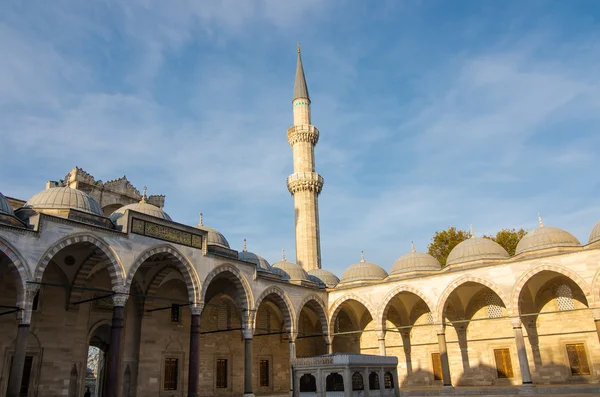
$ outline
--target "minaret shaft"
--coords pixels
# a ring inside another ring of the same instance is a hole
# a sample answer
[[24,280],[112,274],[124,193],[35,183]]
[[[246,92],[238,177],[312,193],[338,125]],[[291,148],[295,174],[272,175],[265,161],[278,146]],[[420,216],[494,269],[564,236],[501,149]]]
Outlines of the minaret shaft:
[[315,172],[315,164],[314,147],[318,141],[319,130],[311,124],[310,100],[300,56],[298,51],[298,62],[294,92],[293,108],[294,124],[288,131],[288,139],[293,151],[294,173],[288,177],[287,183],[289,191],[294,197],[296,245],[296,263],[306,270],[321,268],[320,233],[319,223],[318,200],[323,184],[323,178]]

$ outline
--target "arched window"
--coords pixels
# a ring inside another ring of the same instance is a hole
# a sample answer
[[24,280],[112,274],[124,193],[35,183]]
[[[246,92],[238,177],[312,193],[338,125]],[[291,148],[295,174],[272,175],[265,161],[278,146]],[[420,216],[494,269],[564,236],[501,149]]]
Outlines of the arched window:
[[558,310],[561,311],[573,310],[575,309],[573,300],[573,296],[571,288],[565,284],[559,284],[556,289],[556,299]]
[[502,306],[502,301],[496,293],[492,292],[488,292],[486,295],[486,301],[488,314],[488,318],[498,318],[503,317]]
[[344,391],[344,389],[343,378],[341,374],[337,373],[330,373],[326,378],[326,390],[327,392]]
[[380,388],[379,381],[379,377],[377,373],[375,372],[371,372],[369,376],[369,389],[372,390],[379,390]]
[[314,376],[310,374],[304,374],[300,379],[300,392],[316,392],[316,380]]
[[385,372],[384,377],[384,385],[385,389],[393,389],[394,387],[393,381],[393,377],[391,373],[389,372]]
[[362,374],[358,372],[355,372],[352,376],[352,390],[355,391],[360,391],[364,390],[364,384]]

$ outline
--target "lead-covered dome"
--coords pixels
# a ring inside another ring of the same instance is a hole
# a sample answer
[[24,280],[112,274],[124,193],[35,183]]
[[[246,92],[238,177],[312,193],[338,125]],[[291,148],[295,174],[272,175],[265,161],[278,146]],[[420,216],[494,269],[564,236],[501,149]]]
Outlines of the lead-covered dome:
[[14,216],[14,212],[10,204],[6,198],[1,192],[0,194],[0,213],[12,216]]
[[595,224],[590,234],[589,238],[588,243],[592,243],[598,241],[600,241],[600,220],[599,222]]
[[35,195],[26,202],[25,207],[29,207],[35,210],[62,210],[73,209],[99,216],[104,217],[103,211],[98,203],[86,193],[80,190],[68,187],[54,187],[45,190]]
[[309,277],[319,284],[323,284],[325,287],[332,288],[336,286],[340,281],[340,280],[336,275],[329,271],[324,269],[313,269],[308,271]]
[[344,272],[341,278],[341,283],[356,281],[362,281],[381,280],[385,279],[388,275],[386,271],[375,263],[367,262],[364,258],[364,254],[362,254],[361,261],[357,263],[352,265],[347,269]]
[[419,271],[436,271],[441,269],[441,264],[437,259],[427,253],[421,252],[416,252],[413,244],[412,248],[412,252],[404,255],[397,259],[393,264],[390,274],[398,274]]
[[266,259],[259,255],[248,251],[247,252],[246,241],[244,238],[244,247],[242,252],[238,252],[238,258],[243,261],[249,262],[254,264],[260,269],[267,271],[271,271],[271,266]]
[[204,230],[208,232],[207,241],[207,245],[215,245],[230,249],[230,246],[225,236],[218,231],[210,227],[203,225],[203,217],[201,212],[199,224],[196,227],[199,229]]
[[310,281],[308,274],[301,266],[291,262],[287,261],[284,254],[282,254],[282,260],[272,265],[272,270],[273,272],[282,276],[282,280],[289,281]]
[[523,253],[549,248],[560,247],[580,247],[581,245],[577,238],[565,230],[558,228],[549,226],[545,226],[540,217],[540,226],[537,228],[527,233],[519,242],[516,248],[516,255]]
[[509,257],[508,253],[502,246],[490,239],[484,238],[477,238],[472,233],[470,238],[458,244],[450,253],[446,261],[446,265],[450,265],[478,260],[491,259],[504,259]]
[[110,219],[115,222],[124,215],[126,211],[131,210],[165,220],[172,221],[171,217],[165,212],[161,208],[147,202],[146,192],[144,191],[142,198],[140,202],[126,205],[117,209],[110,215]]

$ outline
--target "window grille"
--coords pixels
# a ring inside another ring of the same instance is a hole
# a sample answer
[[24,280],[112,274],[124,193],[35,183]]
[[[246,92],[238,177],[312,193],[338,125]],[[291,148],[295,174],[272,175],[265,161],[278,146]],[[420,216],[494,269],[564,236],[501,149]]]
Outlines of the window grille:
[[433,324],[434,322],[432,314],[429,310],[427,313],[427,320],[428,324]]
[[326,391],[329,392],[344,391],[344,389],[343,378],[341,374],[337,373],[330,373],[326,378]]
[[300,392],[316,392],[316,379],[313,375],[309,374],[304,374],[300,379]]
[[369,389],[372,390],[379,390],[380,388],[379,381],[379,377],[377,373],[375,372],[371,372],[369,376]]
[[218,388],[227,388],[228,379],[227,378],[228,373],[227,368],[227,359],[217,359],[217,374],[216,379],[217,377],[216,386]]
[[164,385],[163,390],[168,391],[177,390],[178,380],[178,358],[165,358],[164,367]]
[[391,373],[389,372],[385,372],[384,377],[384,385],[385,389],[391,389],[394,387],[393,382],[393,378]]
[[171,322],[174,323],[179,323],[180,321],[180,306],[177,304],[172,304],[171,309]]
[[510,354],[509,349],[494,349],[494,355],[496,364],[497,374],[497,378],[513,378],[513,372]]
[[498,318],[503,317],[502,306],[502,302],[498,295],[492,292],[488,292],[486,295],[486,301],[488,316],[488,318]]
[[260,360],[259,365],[259,370],[260,386],[263,387],[268,387],[269,385],[269,361],[267,360]]
[[355,391],[360,391],[364,390],[364,384],[362,374],[358,372],[355,372],[352,376],[352,390]]
[[558,310],[560,311],[575,310],[573,299],[572,291],[570,287],[566,284],[562,284],[557,286],[556,291],[556,299]]
[[442,373],[442,369],[440,353],[432,353],[432,365],[434,377],[434,380],[443,380]]
[[590,375],[590,370],[585,349],[585,348],[583,343],[579,343],[575,344],[566,344],[568,358],[572,376],[573,375]]

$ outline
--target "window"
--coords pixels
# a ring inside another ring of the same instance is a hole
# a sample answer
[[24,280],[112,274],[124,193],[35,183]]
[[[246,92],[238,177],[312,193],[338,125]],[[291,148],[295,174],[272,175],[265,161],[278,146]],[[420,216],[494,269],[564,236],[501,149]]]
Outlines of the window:
[[509,349],[494,349],[494,353],[497,371],[498,378],[513,378],[513,373],[511,360],[510,356]]
[[32,311],[37,311],[39,306],[39,300],[40,290],[38,290],[35,295],[32,304]]
[[571,288],[568,285],[562,284],[557,286],[556,291],[556,301],[558,310],[561,311],[573,310],[575,309],[573,300],[573,296]]
[[371,372],[369,376],[369,389],[372,390],[379,390],[380,388],[379,381],[379,377],[377,373],[375,372]]
[[300,392],[316,392],[316,380],[314,376],[310,374],[304,374],[300,379]]
[[391,389],[394,387],[393,382],[393,378],[391,373],[389,372],[385,372],[384,377],[384,385],[385,389]]
[[268,387],[269,385],[269,361],[267,360],[260,360],[259,363],[259,374],[260,386],[263,387]]
[[443,380],[442,371],[442,367],[441,362],[440,353],[432,353],[432,365],[434,377],[434,380]]
[[219,388],[227,388],[227,359],[217,359],[217,376],[216,387]]
[[352,390],[355,391],[360,391],[364,390],[364,384],[362,374],[358,372],[355,372],[352,376]]
[[164,371],[164,385],[163,389],[166,391],[177,390],[178,382],[178,358],[165,358]]
[[175,323],[179,323],[180,321],[180,306],[177,304],[172,304],[171,309],[171,322]]
[[502,306],[503,303],[497,294],[493,292],[488,292],[486,295],[486,302],[487,306],[488,318],[498,318],[503,317]]
[[326,392],[344,391],[344,389],[343,378],[341,374],[337,373],[330,373],[326,378]]
[[585,348],[582,342],[575,344],[567,344],[566,346],[569,363],[572,375],[590,375],[590,370],[587,359]]

